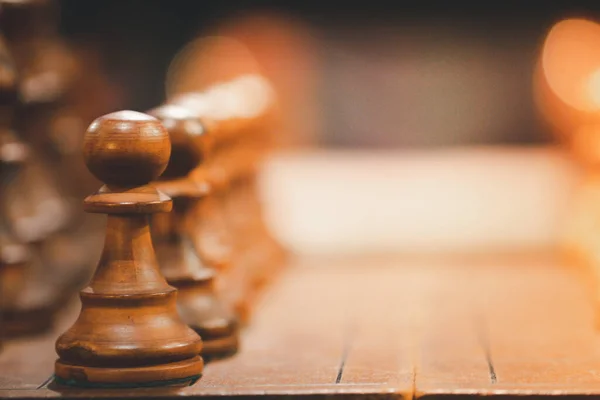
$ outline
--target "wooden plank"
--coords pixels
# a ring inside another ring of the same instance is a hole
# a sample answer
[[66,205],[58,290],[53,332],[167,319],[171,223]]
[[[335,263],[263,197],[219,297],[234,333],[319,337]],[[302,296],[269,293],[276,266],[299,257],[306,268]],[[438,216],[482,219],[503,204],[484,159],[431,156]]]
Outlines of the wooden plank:
[[281,387],[297,387],[326,385],[334,383],[339,363],[343,353],[343,343],[345,318],[343,311],[345,307],[344,299],[338,291],[334,292],[329,289],[337,283],[333,273],[325,271],[313,271],[309,273],[302,269],[291,268],[281,279],[276,286],[271,289],[258,305],[253,319],[245,332],[242,351],[232,359],[212,364],[201,381],[200,387],[212,387],[261,388],[268,392]]
[[0,391],[9,389],[20,390],[36,389],[42,387],[49,382],[53,374],[54,364],[57,357],[54,351],[54,344],[58,335],[69,327],[73,322],[80,307],[79,299],[75,299],[63,312],[58,315],[58,320],[54,331],[35,336],[12,340],[4,343],[4,348],[0,354]]
[[[412,396],[413,384],[413,369],[411,351],[413,340],[410,330],[410,315],[406,306],[413,295],[412,286],[407,281],[407,271],[396,268],[397,264],[387,266],[385,262],[381,262],[374,268],[347,269],[338,271],[337,276],[345,275],[343,286],[348,295],[347,305],[351,316],[348,322],[347,335],[344,339],[345,355],[336,378],[337,383],[343,384],[379,386],[379,390],[402,394],[407,397]],[[406,289],[399,290],[399,282],[407,285]]]
[[47,346],[52,343],[53,332],[42,337],[31,340],[23,339],[9,343],[6,343],[0,358],[0,389],[5,390],[36,389],[40,387],[51,377],[54,364],[56,357],[51,355],[47,350]]
[[[357,269],[353,272],[335,268],[291,267],[264,296],[242,338],[242,350],[234,357],[207,365],[203,378],[192,387],[182,388],[122,390],[116,391],[60,389],[52,386],[34,390],[12,391],[0,386],[0,396],[85,398],[90,397],[151,397],[176,396],[197,397],[229,395],[233,396],[292,395],[304,397],[338,394],[349,396],[368,393],[379,398],[401,398],[403,393],[410,395],[410,376],[398,374],[396,362],[400,354],[395,354],[386,370],[375,379],[371,367],[378,364],[388,353],[383,351],[370,356],[363,342],[373,337],[374,330],[360,337],[354,350],[348,351],[347,339],[352,332],[352,321],[358,321],[356,314],[365,275],[364,269]],[[24,363],[25,369],[18,373],[26,384],[21,385],[20,389],[31,389],[39,386],[41,382],[30,369],[33,365]],[[45,358],[54,361],[53,337],[46,337],[36,345],[35,350]],[[382,299],[373,297],[370,303],[360,309],[362,315]],[[389,278],[376,274],[371,286]],[[393,293],[393,284],[388,283],[388,293]],[[0,356],[0,360],[8,360],[5,354]],[[375,320],[382,322],[381,314]],[[343,379],[337,379],[341,371]]]
[[490,351],[498,377],[496,389],[509,393],[596,394],[600,393],[600,350],[598,333],[594,328],[594,312],[591,301],[578,271],[561,264],[557,258],[538,257],[522,260],[520,264],[507,265],[499,262],[487,267],[487,274],[479,279],[479,297],[485,300],[484,305],[489,325]]
[[416,303],[418,319],[418,332],[414,333],[418,340],[418,355],[416,359],[416,390],[418,394],[466,394],[489,389],[495,377],[490,371],[478,326],[478,319],[474,309],[474,300],[471,289],[471,276],[477,272],[477,259],[448,258],[447,260],[433,260],[423,266],[420,281],[420,288]]
[[207,365],[203,379],[191,387],[120,391],[61,390],[51,387],[40,387],[48,376],[55,358],[53,344],[56,333],[27,342],[9,343],[0,357],[0,397],[29,398],[64,397],[75,399],[92,397],[155,398],[226,396],[293,396],[301,398],[320,398],[341,395],[350,398],[403,398],[457,395],[541,396],[546,395],[600,395],[600,342],[593,325],[594,313],[579,274],[553,255],[531,255],[462,257],[302,259],[267,290],[242,338],[242,350],[235,357]]
[[[398,372],[395,365],[374,380],[370,366],[380,364],[381,359],[376,359],[381,353],[366,355],[360,338],[367,338],[361,334],[357,335],[356,327],[361,325],[358,318],[364,285],[365,269],[339,269],[330,263],[327,268],[306,267],[289,270],[275,288],[266,296],[245,336],[244,348],[235,362],[236,373],[232,373],[231,364],[227,362],[212,365],[201,382],[203,387],[221,387],[236,388],[238,394],[256,393],[258,389],[264,394],[296,394],[335,393],[339,394],[366,393],[400,396]],[[410,391],[410,385],[404,385],[404,392]],[[379,304],[370,303],[369,309]]]

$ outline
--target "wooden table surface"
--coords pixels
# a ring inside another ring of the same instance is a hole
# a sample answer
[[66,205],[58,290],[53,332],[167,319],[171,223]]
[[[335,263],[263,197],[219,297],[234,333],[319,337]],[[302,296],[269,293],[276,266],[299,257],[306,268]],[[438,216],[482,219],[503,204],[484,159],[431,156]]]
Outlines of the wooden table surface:
[[265,293],[250,324],[244,332],[241,352],[232,358],[207,365],[203,378],[192,387],[125,390],[78,390],[56,388],[51,381],[55,353],[53,347],[56,334],[72,321],[76,307],[65,314],[56,332],[38,338],[7,343],[0,357],[0,397],[29,398],[52,397],[87,398],[91,397],[146,398],[221,396],[289,396],[323,398],[338,395],[348,398],[413,398],[425,396],[484,395],[517,396],[600,395],[600,337],[594,329],[594,317],[590,294],[580,273],[551,254],[521,254],[487,256],[310,258],[298,259]]

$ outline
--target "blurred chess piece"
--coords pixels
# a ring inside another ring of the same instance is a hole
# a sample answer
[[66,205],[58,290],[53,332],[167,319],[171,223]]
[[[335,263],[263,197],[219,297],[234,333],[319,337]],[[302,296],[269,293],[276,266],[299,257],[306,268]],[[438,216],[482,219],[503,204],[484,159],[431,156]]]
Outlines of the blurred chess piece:
[[[29,149],[29,156],[21,171],[4,193],[5,221],[18,241],[29,245],[30,259],[25,286],[19,296],[19,311],[14,318],[22,321],[29,320],[49,326],[54,316],[89,277],[95,256],[101,251],[98,244],[102,234],[101,220],[84,216],[77,204],[96,182],[85,168],[81,154],[82,132],[87,120],[91,120],[111,100],[97,66],[92,68],[80,59],[58,34],[58,3],[50,0],[24,0],[20,1],[0,1],[0,15],[1,27],[8,37],[8,47],[13,51],[18,78],[16,111],[14,127]],[[14,334],[34,333],[37,328],[14,331]],[[96,94],[92,99],[88,96],[93,90]]]
[[[248,321],[251,310],[264,284],[276,276],[278,269],[283,263],[286,253],[270,234],[262,218],[261,204],[255,187],[259,164],[271,148],[269,140],[270,129],[269,122],[274,101],[273,90],[269,83],[259,75],[252,74],[242,76],[211,86],[201,93],[183,93],[173,97],[169,102],[189,109],[205,121],[211,121],[206,127],[215,139],[214,152],[205,169],[191,171],[192,176],[199,175],[201,179],[208,179],[215,187],[216,208],[223,211],[206,213],[215,216],[223,216],[225,221],[219,221],[212,226],[224,223],[231,238],[230,266],[219,273],[219,288],[224,297],[236,310],[242,322]],[[199,251],[210,259],[211,248],[206,248],[210,240],[198,240]]]
[[[52,184],[63,196],[72,197],[78,202],[97,186],[98,181],[86,170],[80,150],[83,141],[81,133],[98,114],[109,112],[123,103],[123,90],[110,82],[102,69],[102,60],[89,43],[77,46],[64,40],[59,33],[60,3],[55,0],[0,0],[0,25],[8,38],[9,48],[13,51],[18,71],[21,76],[19,87],[20,104],[18,119],[18,130],[39,155],[40,162],[53,178]],[[72,217],[79,221],[84,215],[76,206],[71,210],[80,212]]]
[[219,211],[214,207],[213,186],[205,179],[192,179],[191,171],[205,168],[204,164],[210,156],[211,148],[211,138],[203,122],[185,107],[166,104],[151,111],[150,114],[160,119],[168,129],[172,145],[171,157],[168,166],[161,179],[154,184],[157,188],[171,197],[174,203],[173,211],[160,220],[154,219],[156,249],[161,269],[168,282],[179,290],[178,297],[178,309],[184,321],[202,337],[204,345],[202,355],[206,361],[230,355],[236,352],[238,347],[238,322],[232,311],[222,302],[217,293],[215,283],[218,270],[225,267],[220,261],[198,250],[213,246],[212,236],[221,234],[211,222],[214,213]]
[[33,259],[32,246],[27,246],[12,218],[12,199],[11,194],[23,178],[24,169],[30,160],[30,149],[20,140],[14,128],[18,89],[18,76],[11,56],[3,41],[0,41],[0,159],[1,165],[0,176],[1,180],[0,223],[0,318],[2,322],[1,335],[10,336],[43,330],[49,327],[51,323],[50,304],[39,302],[40,296],[27,296],[32,292],[31,266]]
[[[85,51],[77,50],[59,35],[59,2],[52,0],[34,0],[0,1],[0,21],[8,39],[9,47],[13,51],[20,76],[19,93],[20,104],[16,127],[37,154],[36,161],[46,173],[45,181],[51,178],[50,184],[64,197],[74,197],[77,203],[98,183],[86,169],[81,154],[82,132],[87,124],[100,113],[113,109],[119,104],[118,95],[114,93],[114,86],[105,79],[100,68],[101,62],[89,46]],[[84,214],[76,207],[72,207],[72,218],[80,221]],[[88,94],[92,91],[96,93],[92,99]]]
[[[28,149],[18,138],[13,129],[17,92],[17,75],[10,55],[2,39],[0,39],[0,193],[4,194],[13,183],[28,156]],[[0,198],[0,338],[6,336],[12,328],[13,322],[10,314],[14,312],[21,290],[25,281],[29,258],[27,246],[17,240],[8,223],[6,198],[3,194]]]
[[203,360],[198,356],[203,346],[200,337],[182,322],[177,310],[177,290],[167,284],[159,270],[150,235],[149,218],[152,214],[171,211],[172,199],[148,184],[160,176],[168,165],[171,148],[169,133],[158,120],[148,115],[131,111],[121,111],[98,118],[90,126],[85,134],[84,151],[86,163],[91,172],[105,184],[97,193],[86,198],[84,203],[86,212],[107,214],[106,234],[102,256],[89,286],[81,291],[82,310],[77,320],[57,341],[56,348],[59,358],[55,367],[55,376],[59,384],[89,387],[132,387],[191,383],[199,378],[203,369]]

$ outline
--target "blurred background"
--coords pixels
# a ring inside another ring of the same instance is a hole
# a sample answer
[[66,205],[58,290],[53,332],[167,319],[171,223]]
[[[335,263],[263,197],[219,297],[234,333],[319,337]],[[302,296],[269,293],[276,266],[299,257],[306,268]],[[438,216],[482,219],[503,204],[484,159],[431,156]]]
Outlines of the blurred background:
[[275,84],[285,104],[286,134],[281,141],[301,145],[312,144],[351,148],[404,148],[478,144],[534,144],[552,140],[534,105],[533,84],[534,68],[546,35],[554,24],[565,18],[595,18],[600,16],[600,2],[545,2],[542,6],[521,2],[487,2],[475,5],[464,2],[358,2],[341,6],[328,2],[280,1],[207,1],[115,0],[93,1],[63,0],[60,4],[60,31],[69,41],[86,49],[93,49],[111,81],[119,90],[130,108],[144,110],[160,103],[165,97],[163,84],[170,64],[179,50],[196,37],[223,35],[240,39],[250,48]]
[[[600,166],[600,17],[600,2],[545,2],[543,6],[520,2],[484,3],[474,6],[466,2],[361,2],[357,5],[292,1],[208,1],[120,0],[88,1],[0,0],[0,23],[21,74],[23,101],[30,105],[45,102],[62,91],[74,94],[47,120],[24,113],[19,131],[45,155],[49,147],[57,147],[57,174],[73,179],[58,179],[57,187],[69,183],[76,199],[97,189],[98,183],[90,179],[80,155],[82,132],[96,116],[119,109],[148,110],[183,92],[202,91],[212,84],[247,74],[262,74],[270,81],[277,96],[275,140],[280,147],[264,164],[261,183],[268,222],[281,241],[298,252],[398,252],[497,251],[556,246],[577,203],[594,204],[590,199],[576,199],[582,180]],[[22,4],[48,4],[25,17]],[[79,207],[76,200],[63,207],[65,216]],[[39,230],[33,221],[22,230],[32,232]]]

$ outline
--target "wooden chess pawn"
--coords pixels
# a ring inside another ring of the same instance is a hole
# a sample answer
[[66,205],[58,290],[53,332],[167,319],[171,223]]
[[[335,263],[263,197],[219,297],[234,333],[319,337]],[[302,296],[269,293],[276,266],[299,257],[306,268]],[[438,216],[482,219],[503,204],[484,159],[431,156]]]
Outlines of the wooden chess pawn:
[[[190,173],[205,161],[210,150],[210,138],[200,120],[189,114],[186,109],[176,106],[166,105],[151,111],[168,127],[173,147],[170,162],[161,181],[154,184],[174,199],[174,208],[169,220],[155,221],[162,224],[161,240],[157,240],[157,253],[162,271],[168,282],[178,289],[178,309],[184,321],[202,337],[204,346],[202,354],[206,361],[234,354],[238,348],[238,327],[237,318],[223,303],[217,295],[215,288],[216,269],[224,268],[221,262],[201,251],[207,247],[205,234],[217,236],[219,232],[210,223],[211,218],[216,211],[211,205],[211,188],[207,180],[190,179]],[[211,242],[208,247],[216,245]]]
[[247,183],[253,184],[251,177],[256,163],[266,144],[262,133],[266,119],[266,113],[273,101],[270,85],[263,79],[257,76],[250,75],[212,86],[202,93],[189,93],[176,95],[171,102],[186,107],[211,122],[209,129],[215,138],[215,157],[205,163],[202,173],[208,176],[215,193],[212,197],[215,201],[220,212],[210,214],[224,216],[222,224],[226,226],[231,238],[229,253],[228,267],[220,272],[219,289],[228,303],[234,307],[242,322],[246,322],[249,318],[254,295],[277,271],[273,266],[280,265],[283,252],[278,252],[274,241],[269,241],[260,221],[261,215],[258,202],[250,201],[249,195],[253,195]]
[[158,120],[148,115],[131,111],[122,111],[100,117],[89,126],[84,139],[84,157],[89,170],[105,185],[97,193],[86,198],[83,205],[87,212],[108,214],[106,234],[102,256],[89,286],[81,291],[82,310],[74,325],[57,339],[56,348],[59,358],[54,366],[57,383],[75,386],[98,387],[130,387],[178,384],[194,382],[200,377],[203,369],[203,360],[199,355],[202,349],[202,342],[199,336],[182,321],[177,311],[177,290],[167,284],[159,270],[150,235],[149,214],[171,211],[172,201],[148,183],[158,178],[167,166],[171,148],[168,132]]
[[262,220],[260,207],[254,186],[255,166],[265,148],[269,145],[265,131],[269,124],[268,116],[274,103],[274,97],[269,83],[263,78],[257,75],[245,75],[227,82],[214,85],[201,93],[182,93],[175,95],[171,102],[187,108],[211,122],[211,129],[216,139],[215,153],[216,157],[207,166],[209,178],[216,192],[214,196],[225,218],[225,223],[232,239],[234,249],[229,251],[232,257],[229,263],[232,267],[220,274],[220,288],[228,302],[234,306],[242,321],[248,320],[253,297],[270,278],[274,276],[285,257],[285,252],[269,234]]
[[[229,200],[232,196],[232,184],[239,172],[239,165],[244,164],[242,152],[232,152],[222,142],[231,139],[233,128],[237,122],[224,120],[215,122],[205,116],[204,121],[211,121],[207,124],[208,136],[214,138],[207,156],[201,166],[190,172],[189,178],[197,182],[208,182],[211,191],[210,196],[206,196],[192,211],[194,215],[191,220],[204,222],[192,228],[195,246],[202,258],[215,267],[219,274],[216,284],[218,293],[228,307],[234,310],[240,322],[244,324],[248,322],[252,300],[249,296],[251,292],[252,278],[248,267],[246,247],[239,245],[248,239],[232,218],[231,211],[228,206]],[[218,157],[213,156],[215,152],[222,153]]]

